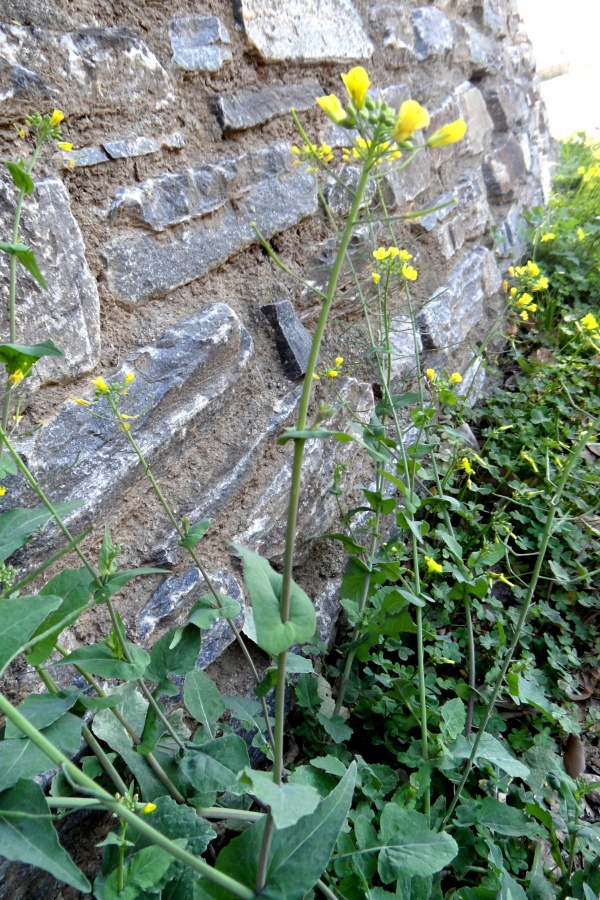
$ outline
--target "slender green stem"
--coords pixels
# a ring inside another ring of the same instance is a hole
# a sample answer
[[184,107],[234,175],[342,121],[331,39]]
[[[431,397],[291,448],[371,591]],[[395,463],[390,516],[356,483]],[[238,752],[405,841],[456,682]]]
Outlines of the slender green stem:
[[318,889],[323,895],[328,900],[339,900],[338,895],[332,890],[321,880],[319,880],[316,885]]
[[86,742],[98,760],[107,775],[112,781],[118,791],[123,795],[127,794],[127,786],[98,742],[88,727],[84,725],[82,727],[82,734]]
[[[55,562],[74,549],[75,545],[80,543],[94,530],[95,526],[90,526],[80,535],[55,554],[47,559],[39,566],[21,580],[13,585],[10,589],[7,588],[2,594],[2,599],[9,595],[16,594],[54,564]],[[35,641],[39,641],[39,636]]]
[[98,801],[107,809],[144,836],[153,844],[162,848],[200,874],[242,900],[254,900],[254,892],[225,874],[217,870],[171,841],[115,798],[79,769],[40,732],[0,693],[0,711],[56,765],[62,767],[68,777],[82,790]]
[[117,888],[119,893],[123,891],[124,887],[124,859],[126,846],[124,842],[127,829],[127,822],[121,821],[121,839],[123,842],[119,847],[118,854],[117,877]]
[[550,502],[546,522],[534,568],[528,588],[515,629],[513,638],[508,648],[501,668],[494,685],[480,726],[474,741],[472,750],[452,801],[445,816],[444,823],[448,821],[457,804],[477,756],[478,750],[514,654],[531,605],[552,532],[556,513],[564,490],[572,470],[578,461],[585,446],[600,425],[600,417],[598,417],[583,434],[574,448],[557,484],[556,492]]

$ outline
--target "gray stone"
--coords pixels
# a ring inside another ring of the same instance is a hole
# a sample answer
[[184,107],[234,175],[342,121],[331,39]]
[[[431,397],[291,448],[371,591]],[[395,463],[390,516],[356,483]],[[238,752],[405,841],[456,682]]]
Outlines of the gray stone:
[[197,16],[192,16],[171,20],[170,33],[173,55],[173,65],[186,71],[198,71],[215,72],[219,70],[224,63],[232,59],[232,52],[219,44],[230,44],[230,38],[226,29],[218,18],[214,16],[201,17]]
[[21,65],[13,65],[5,58],[0,55],[0,101],[5,101],[11,98],[16,98],[23,104],[40,104],[45,101],[50,101],[58,97],[59,92],[46,84],[42,78],[35,72]]
[[500,215],[496,225],[496,242],[497,252],[504,258],[514,261],[520,260],[526,252],[527,242],[525,230],[526,226],[523,220],[521,204],[516,202],[506,215]]
[[[297,534],[302,537],[298,543],[296,557],[299,563],[306,554],[309,544],[307,538],[325,533],[338,512],[335,499],[329,492],[333,482],[334,464],[339,463],[351,463],[346,474],[346,489],[351,486],[353,480],[360,477],[361,466],[368,463],[354,442],[332,444],[321,439],[306,442],[300,499]],[[249,526],[235,538],[237,542],[252,549],[271,560],[280,561],[283,553],[292,462],[292,453],[290,447],[285,463],[268,486],[248,516]],[[374,405],[373,393],[370,385],[349,378],[339,387],[343,398],[355,410],[362,421],[368,421]],[[347,425],[347,413],[343,409],[324,425],[329,428],[342,428]]]
[[312,337],[302,324],[290,300],[284,300],[279,302],[261,306],[261,310],[275,330],[275,340],[283,365],[286,376],[291,379],[295,379],[305,374],[312,345]]
[[341,584],[341,579],[328,579],[326,584],[322,591],[314,597],[313,603],[316,615],[317,633],[321,642],[325,644],[328,650],[332,648],[335,638],[335,626],[341,610],[339,599],[339,592]]
[[[122,380],[127,372],[134,372],[136,377],[130,387],[123,409],[139,416],[130,426],[150,466],[179,440],[183,432],[210,410],[210,406],[230,391],[254,354],[251,338],[233,311],[223,304],[214,304],[165,332],[157,343],[131,353],[118,373],[107,377],[107,381]],[[85,505],[69,517],[70,524],[76,526],[96,519],[137,480],[144,477],[136,456],[125,451],[124,440],[105,401],[100,400],[94,410],[107,416],[100,419],[72,402],[65,404],[53,421],[19,446],[32,472],[56,502],[84,498]],[[18,483],[15,478],[15,490],[11,489],[10,506],[18,505]]]
[[145,155],[158,152],[161,146],[159,141],[154,138],[150,137],[139,136],[131,139],[113,141],[103,143],[102,148],[110,159],[117,159]]
[[176,149],[182,149],[185,143],[184,137],[179,131],[157,138],[138,136],[130,139],[107,142],[98,147],[83,148],[61,153],[61,160],[63,168],[74,168],[87,167],[117,159],[141,156],[158,152],[161,148]]
[[403,4],[397,4],[384,3],[373,6],[369,13],[369,21],[375,31],[377,45],[382,47],[384,51],[393,52],[394,58],[401,62],[406,62],[414,58],[414,33],[411,13],[409,7]]
[[498,143],[491,153],[484,159],[483,174],[489,197],[503,202],[512,200],[527,172],[526,162],[521,148],[516,138],[509,134],[503,142]]
[[454,35],[452,58],[455,64],[469,66],[469,77],[498,73],[501,69],[501,59],[492,40],[476,29],[461,21],[454,21],[452,24]]
[[457,208],[458,202],[456,196],[451,193],[445,193],[434,198],[430,205],[432,211],[415,219],[411,219],[411,227],[418,232],[420,231],[431,232]]
[[485,385],[487,374],[481,358],[471,354],[467,363],[466,368],[463,373],[463,380],[455,389],[456,394],[463,398],[467,406],[473,407],[479,398]]
[[486,92],[484,96],[487,108],[491,116],[496,131],[506,131],[511,130],[516,126],[522,126],[526,124],[529,117],[528,95],[523,85],[510,84],[506,83]]
[[100,249],[106,264],[106,275],[109,288],[114,297],[125,306],[134,307],[151,299],[164,296],[180,286],[195,280],[236,253],[257,242],[253,223],[267,239],[299,222],[317,210],[317,196],[314,180],[310,174],[283,173],[277,177],[266,178],[247,190],[238,200],[235,196],[209,217],[177,232],[167,240],[159,242],[152,237],[121,237],[106,244]]
[[[444,99],[440,106],[430,111],[430,124],[423,134],[427,141],[440,127],[456,120],[460,115],[457,100],[453,94]],[[460,144],[452,144],[450,145],[431,149],[428,154],[432,168],[438,169],[445,163],[451,160],[457,153],[457,148]]]
[[284,4],[274,4],[269,0],[241,0],[241,13],[248,40],[268,63],[285,61],[308,62],[320,61],[341,62],[352,60],[370,59],[374,51],[373,45],[351,0],[289,0]]
[[[427,147],[418,152],[408,165],[403,168],[401,166],[404,160],[400,160],[396,165],[390,164],[387,171],[382,167],[381,171],[383,184],[386,191],[386,200],[390,211],[398,208],[404,207],[428,189],[431,183],[431,152]],[[413,142],[416,146],[423,146],[425,137],[420,133],[414,133]]]
[[[353,203],[356,190],[360,179],[361,171],[359,167],[351,164],[343,164],[336,169],[336,177],[329,177],[322,192],[332,214],[337,217],[347,215],[350,211]],[[363,204],[363,208],[372,201],[376,193],[377,187],[375,180],[371,179],[367,185],[365,192],[365,200]]]
[[484,317],[486,299],[492,295],[494,283],[500,284],[501,278],[492,252],[483,247],[468,251],[458,265],[453,269],[446,285],[438,290],[420,312],[417,319],[421,331],[424,347],[429,350],[451,349],[459,346]]
[[[168,577],[147,602],[140,615],[137,628],[140,639],[145,640],[162,620],[169,617],[178,625],[182,623],[194,603],[202,596],[209,594],[209,587],[198,569],[194,567],[185,572],[180,578]],[[201,652],[198,661],[199,667],[206,668],[214,662],[235,639],[233,632],[227,619],[221,618],[214,621],[209,629],[202,632]],[[211,582],[219,594],[228,596],[240,603],[241,609],[234,622],[239,631],[243,628],[245,614],[245,603],[243,591],[235,577],[227,570],[221,569],[213,574],[209,573]]]
[[29,25],[56,30],[68,31],[74,27],[76,23],[66,10],[52,0],[11,0],[8,10],[4,4],[1,15],[3,21],[11,20],[16,21],[23,25]]
[[[93,166],[102,163],[109,162],[110,158],[101,147],[90,147],[70,151],[67,153],[62,153],[60,158],[63,168],[76,168]],[[73,167],[71,160],[75,163]]]
[[[25,200],[21,222],[20,240],[33,249],[39,268],[48,284],[48,292],[43,291],[30,274],[18,264],[17,301],[17,334],[19,343],[29,345],[51,339],[64,354],[64,358],[46,357],[36,364],[33,375],[23,384],[32,387],[42,384],[67,382],[97,365],[100,349],[99,300],[96,282],[87,264],[81,231],[71,212],[67,191],[61,181],[54,179],[37,181],[35,192]],[[2,178],[0,182],[0,234],[11,234],[16,202],[16,191],[11,180]],[[9,258],[4,252],[0,256],[0,321],[3,332],[7,333],[8,285]]]
[[492,32],[497,38],[506,36],[507,32],[507,10],[505,0],[476,0],[474,7],[475,16],[479,24],[484,28]]
[[390,348],[392,352],[391,361],[391,385],[393,392],[402,389],[404,383],[407,378],[414,377],[417,371],[418,360],[416,350],[420,354],[423,348],[420,334],[417,329],[415,336],[410,316],[396,315],[390,319]]
[[451,49],[453,45],[453,34],[450,22],[441,10],[431,7],[419,7],[413,11],[412,17],[414,34],[414,51],[418,60],[422,61],[434,56],[438,56]]
[[492,218],[482,173],[480,169],[472,169],[464,172],[456,183],[456,195],[459,201],[459,209],[464,226],[465,238],[471,240],[478,238],[485,233]]
[[218,97],[216,107],[218,120],[225,133],[243,130],[268,122],[274,118],[289,113],[291,107],[298,111],[305,111],[315,107],[316,98],[324,93],[317,79],[307,79],[296,84],[279,86],[257,90],[248,89],[227,93]]
[[459,216],[455,216],[452,220],[444,223],[440,226],[437,232],[438,245],[443,258],[447,260],[454,256],[457,251],[461,249],[464,244],[465,238],[465,229],[463,219]]
[[[69,98],[66,112],[89,115],[90,108],[110,107],[112,115],[119,111],[130,117],[133,110],[149,111],[170,108],[175,100],[169,78],[156,57],[132,30],[121,28],[84,28],[63,34],[23,26],[1,25],[0,30],[0,54],[4,67],[21,67],[38,76],[48,89],[57,92],[57,97]],[[3,87],[3,100],[16,97],[15,85],[10,91]]]
[[460,117],[464,119],[467,124],[467,131],[465,137],[456,145],[460,154],[479,154],[488,148],[490,138],[493,128],[493,122],[488,112],[481,92],[468,82],[464,82],[455,89],[454,94],[457,104]]

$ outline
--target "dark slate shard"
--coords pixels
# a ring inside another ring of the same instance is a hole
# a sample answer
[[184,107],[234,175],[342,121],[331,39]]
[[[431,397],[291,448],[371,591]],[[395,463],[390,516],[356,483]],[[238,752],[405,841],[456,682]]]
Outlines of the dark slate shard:
[[421,7],[413,10],[414,51],[418,60],[422,61],[434,56],[439,56],[447,50],[453,49],[453,34],[450,22],[441,10],[431,7]]
[[190,568],[181,578],[167,577],[159,587],[152,595],[141,612],[137,624],[137,631],[140,638],[145,639],[155,628],[158,623],[169,615],[182,604],[201,579],[200,571],[196,568]]
[[289,113],[290,107],[300,112],[313,108],[317,97],[324,94],[317,79],[307,79],[297,84],[280,86],[258,90],[245,89],[221,95],[217,99],[216,110],[219,123],[225,133],[244,130],[265,123],[278,116]]
[[276,345],[282,360],[284,371],[288,378],[295,379],[305,374],[312,345],[312,337],[302,324],[289,299],[278,302],[261,306],[261,310],[275,330]]
[[232,59],[231,51],[227,48],[219,45],[230,43],[229,33],[218,18],[214,16],[192,16],[172,20],[170,31],[174,65],[186,71],[200,71],[217,72],[225,62]]
[[12,86],[12,96],[18,96],[23,99],[27,96],[47,99],[57,92],[46,85],[40,76],[35,72],[22,66],[18,66],[10,71],[10,79]]

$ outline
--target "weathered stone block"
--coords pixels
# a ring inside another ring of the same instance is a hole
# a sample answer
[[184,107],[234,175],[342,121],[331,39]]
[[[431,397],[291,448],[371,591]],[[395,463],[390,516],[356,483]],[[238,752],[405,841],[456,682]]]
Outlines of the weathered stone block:
[[453,45],[453,34],[450,22],[441,10],[431,7],[421,7],[414,10],[412,15],[414,35],[414,51],[418,60],[422,61],[431,57],[440,56],[446,51],[451,49]]
[[[336,216],[345,216],[350,212],[354,199],[355,194],[360,178],[361,171],[358,166],[350,164],[342,164],[336,168],[336,177],[330,177],[323,190],[323,194],[331,212]],[[377,187],[374,180],[370,180],[365,191],[363,207],[372,201],[377,191]]]
[[411,12],[408,5],[397,3],[384,3],[373,6],[369,13],[369,20],[374,30],[378,45],[382,46],[384,51],[393,52],[394,58],[402,62],[406,62],[414,58],[414,32]]
[[[431,151],[427,148],[418,153],[406,168],[398,168],[391,165],[383,177],[383,183],[389,195],[388,205],[391,210],[404,206],[414,200],[421,194],[428,189],[431,183]],[[421,145],[425,142],[421,133],[415,133],[414,138],[415,145]]]
[[467,133],[461,142],[457,146],[459,154],[479,154],[488,148],[493,126],[493,122],[488,112],[481,92],[467,81],[456,88],[454,92],[460,116],[467,122]]
[[502,201],[509,201],[513,199],[521,181],[525,178],[527,171],[526,162],[521,148],[516,138],[512,135],[508,135],[484,160],[483,171],[484,180],[490,197]]
[[[201,311],[167,331],[157,343],[132,353],[126,358],[123,368],[108,380],[121,380],[130,370],[136,374],[123,408],[139,415],[131,424],[132,430],[150,465],[179,439],[182,433],[233,385],[254,354],[251,338],[231,309],[223,304],[217,304]],[[144,475],[134,454],[126,452],[123,437],[104,401],[100,401],[97,411],[106,413],[106,418],[93,417],[78,405],[68,401],[51,423],[20,444],[20,448],[32,472],[56,502],[74,499],[85,499],[85,505],[70,516],[69,522],[76,525],[94,519],[125,493],[128,487]],[[14,479],[9,506],[27,505],[19,487],[20,480]]]
[[[305,539],[326,532],[337,513],[335,498],[328,492],[333,482],[334,463],[352,463],[352,476],[345,475],[352,481],[359,475],[361,464],[361,453],[353,442],[332,444],[321,440],[307,441],[305,450],[298,523],[298,535]],[[249,516],[250,524],[235,540],[272,560],[279,560],[283,554],[287,516],[287,504],[291,474],[292,456],[291,447],[286,462],[262,495]],[[368,421],[374,402],[371,386],[349,378],[341,388],[342,396],[357,412],[362,421]],[[347,423],[347,416],[343,410],[326,423],[327,428],[344,427]],[[299,561],[306,552],[307,545],[299,543],[297,555]]]
[[281,358],[286,376],[291,379],[296,379],[303,375],[306,371],[312,345],[312,336],[302,324],[289,299],[263,306],[260,308],[274,329],[277,348]]
[[171,149],[182,149],[185,142],[184,137],[180,132],[176,132],[156,138],[154,137],[139,136],[127,139],[106,142],[100,146],[84,148],[61,153],[60,159],[63,168],[78,168],[91,166],[117,159],[134,157],[152,154],[157,152],[164,147]]
[[490,31],[497,37],[504,37],[507,33],[507,8],[505,0],[477,0],[474,4],[474,13],[480,25],[484,28]]
[[429,205],[435,210],[410,221],[411,226],[417,233],[422,231],[431,232],[443,221],[456,210],[458,203],[456,196],[448,192],[434,198]]
[[[84,243],[80,229],[71,212],[68,195],[62,182],[56,179],[37,181],[35,192],[25,200],[21,225],[21,241],[31,247],[48,286],[48,292],[44,292],[34,279],[18,263],[17,302],[17,334],[19,343],[29,345],[51,339],[64,354],[64,358],[46,357],[36,365],[33,374],[26,384],[31,387],[43,384],[68,381],[90,370],[97,364],[100,350],[99,303],[97,286],[86,261]],[[16,191],[11,180],[1,178],[0,183],[0,231],[4,237],[11,233],[16,201]],[[0,256],[0,321],[3,332],[7,332],[8,286],[9,257],[4,252]]]
[[373,55],[374,47],[351,0],[289,0],[284,4],[275,5],[269,0],[241,0],[241,13],[248,40],[267,62],[295,61],[300,62],[323,61],[340,62],[350,60],[368,59]]
[[410,317],[402,315],[395,315],[390,322],[390,347],[392,351],[391,362],[391,385],[393,392],[401,389],[406,379],[415,376],[417,369],[417,350],[419,355],[423,348],[420,334],[418,330],[414,335]]
[[245,89],[218,96],[216,107],[218,120],[225,133],[243,130],[265,123],[278,116],[289,113],[290,107],[301,112],[315,107],[316,98],[324,93],[317,79],[307,79],[297,84],[285,85],[259,90]]
[[465,237],[465,230],[462,218],[456,216],[450,221],[443,223],[439,228],[437,234],[439,248],[442,255],[446,260],[450,259],[464,245]]
[[502,215],[496,223],[497,227],[497,250],[502,257],[515,261],[520,260],[527,248],[527,242],[525,232],[525,224],[522,215],[522,208],[520,203],[515,203],[506,215]]
[[[460,113],[455,95],[449,95],[435,110],[429,110],[430,114],[430,125],[424,132],[424,136],[427,141],[440,127],[459,118]],[[445,163],[452,159],[458,151],[459,144],[453,144],[447,146],[431,149],[428,154],[432,168],[438,169]]]
[[215,72],[219,70],[224,63],[232,59],[231,51],[227,48],[219,45],[231,43],[227,30],[216,16],[192,16],[172,20],[170,24],[170,34],[173,53],[173,65],[186,71],[198,71]]
[[485,300],[493,293],[494,285],[500,286],[501,277],[492,252],[483,247],[478,247],[467,253],[453,270],[446,285],[437,290],[430,301],[420,312],[417,319],[423,339],[423,344],[426,349],[450,349],[460,344],[479,323],[483,317]]
[[487,230],[488,224],[492,218],[482,173],[480,169],[474,169],[463,172],[456,185],[456,195],[459,201],[459,208],[464,227],[466,240],[478,239]]
[[485,102],[494,124],[494,130],[499,131],[512,130],[516,125],[523,126],[528,121],[530,113],[527,93],[523,85],[505,84],[485,92]]
[[502,64],[501,57],[492,39],[462,21],[452,21],[454,36],[452,58],[455,64],[470,66],[470,75],[493,74],[500,71]]

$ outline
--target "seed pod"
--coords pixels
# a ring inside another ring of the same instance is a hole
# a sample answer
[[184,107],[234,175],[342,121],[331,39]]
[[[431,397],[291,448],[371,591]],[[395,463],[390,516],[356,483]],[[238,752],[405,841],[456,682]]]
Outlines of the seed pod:
[[570,777],[576,778],[584,772],[586,765],[585,751],[584,746],[580,738],[573,734],[569,734],[563,754],[563,759],[565,770]]

